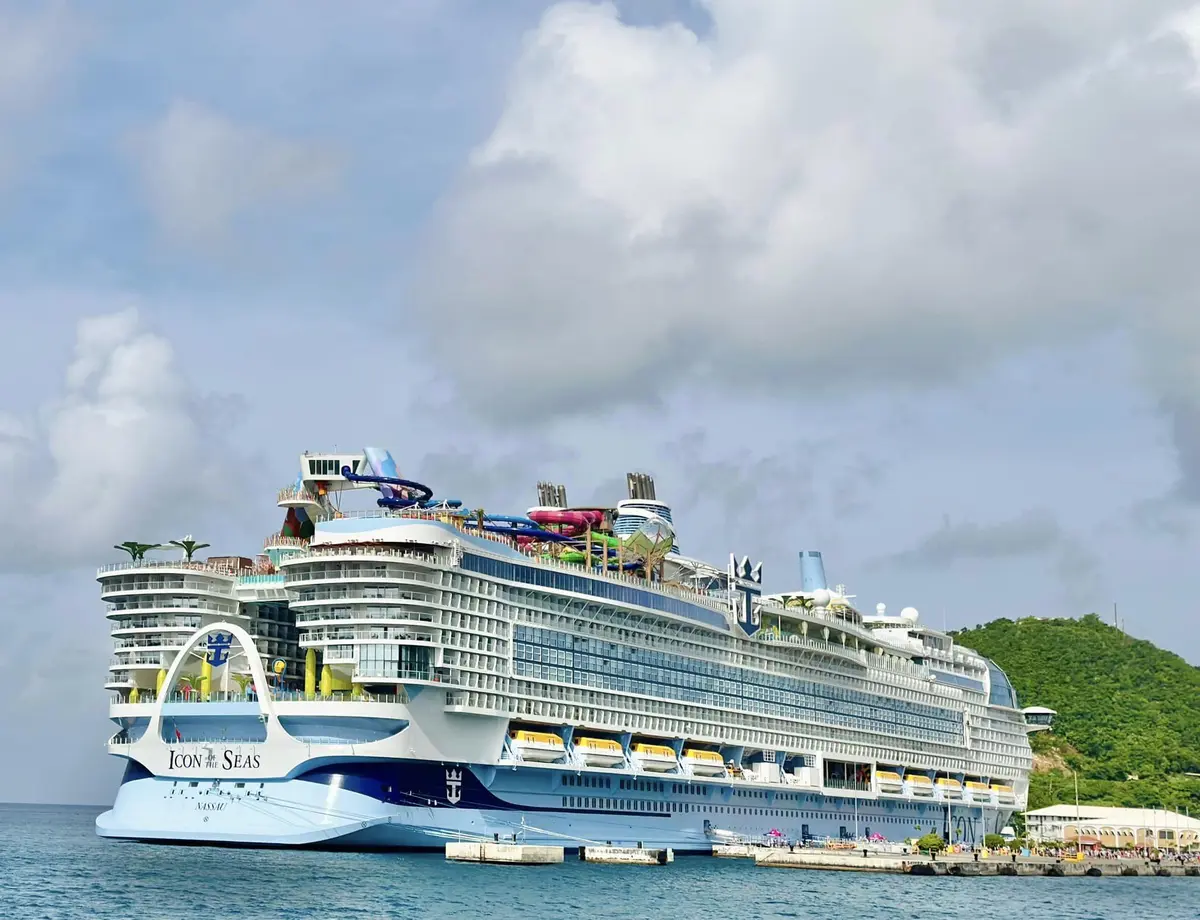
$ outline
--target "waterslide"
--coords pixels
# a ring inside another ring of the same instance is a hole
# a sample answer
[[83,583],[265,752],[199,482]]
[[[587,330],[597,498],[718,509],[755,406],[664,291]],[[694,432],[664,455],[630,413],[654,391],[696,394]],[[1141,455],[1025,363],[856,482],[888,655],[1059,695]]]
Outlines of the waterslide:
[[426,503],[433,498],[433,490],[421,483],[401,478],[391,453],[385,449],[366,447],[364,454],[373,475],[358,475],[353,473],[349,466],[342,467],[341,474],[349,482],[373,484],[378,486],[382,497],[376,502],[380,507],[397,508],[408,508]]
[[558,526],[558,532],[577,537],[583,535],[587,529],[598,526],[603,520],[603,512],[598,510],[535,509],[529,512],[529,518],[538,524],[544,526]]
[[[509,535],[521,546],[536,542],[569,544],[574,548],[563,551],[558,557],[564,561],[589,565],[585,534],[603,523],[605,515],[601,509],[535,509],[526,516],[496,515],[461,508],[462,502],[456,499],[434,499],[432,489],[421,483],[401,477],[392,455],[386,449],[368,447],[363,450],[371,474],[355,474],[348,465],[341,468],[341,475],[349,482],[376,485],[381,495],[376,504],[388,508],[445,509],[456,517],[461,517],[464,528],[481,528],[486,532]],[[620,538],[593,530],[591,537],[592,557],[600,556],[608,567],[616,567],[613,557],[619,555]],[[640,562],[626,562],[623,568],[636,568]]]

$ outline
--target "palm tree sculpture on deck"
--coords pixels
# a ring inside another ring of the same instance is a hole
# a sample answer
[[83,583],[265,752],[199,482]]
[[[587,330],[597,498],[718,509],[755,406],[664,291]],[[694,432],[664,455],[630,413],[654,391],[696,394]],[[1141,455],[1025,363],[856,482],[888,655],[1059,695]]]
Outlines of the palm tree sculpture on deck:
[[134,541],[127,541],[123,543],[115,546],[113,548],[129,553],[132,561],[138,562],[143,560],[146,552],[163,548],[160,544],[147,544]]
[[187,562],[191,562],[196,551],[210,546],[210,544],[198,542],[193,539],[190,536],[182,540],[170,540],[168,544],[177,547],[183,550]]

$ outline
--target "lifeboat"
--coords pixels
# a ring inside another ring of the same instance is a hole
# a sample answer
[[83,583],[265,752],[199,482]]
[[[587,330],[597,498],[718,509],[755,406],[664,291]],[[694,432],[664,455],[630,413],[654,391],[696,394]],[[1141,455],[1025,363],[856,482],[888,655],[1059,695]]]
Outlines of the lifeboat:
[[992,797],[992,792],[989,784],[977,781],[969,780],[964,784],[967,791],[975,801],[991,801]]
[[991,791],[995,794],[999,803],[1004,804],[1015,804],[1015,794],[1012,786],[1005,784],[992,784],[990,787]]
[[905,774],[904,780],[908,786],[909,792],[913,795],[927,797],[932,797],[934,793],[933,782],[929,777],[921,774]]
[[525,761],[544,763],[555,762],[565,757],[566,751],[564,743],[557,734],[519,730],[512,734],[510,743],[513,750]]
[[678,764],[674,750],[669,746],[639,743],[633,746],[633,752],[642,769],[651,772],[668,772],[674,770]]
[[889,771],[876,771],[875,775],[880,791],[898,793],[902,792],[903,788],[903,782],[901,777],[898,773]]
[[941,791],[943,799],[961,800],[963,796],[963,788],[961,783],[957,779],[946,777],[941,777],[936,780],[936,786]]
[[716,776],[724,773],[725,769],[724,761],[719,753],[698,749],[684,749],[681,760],[684,764],[688,766],[694,775],[707,776]]
[[582,762],[589,766],[606,767],[614,767],[623,764],[625,758],[623,749],[619,742],[612,740],[583,737],[578,737],[573,744],[577,755]]

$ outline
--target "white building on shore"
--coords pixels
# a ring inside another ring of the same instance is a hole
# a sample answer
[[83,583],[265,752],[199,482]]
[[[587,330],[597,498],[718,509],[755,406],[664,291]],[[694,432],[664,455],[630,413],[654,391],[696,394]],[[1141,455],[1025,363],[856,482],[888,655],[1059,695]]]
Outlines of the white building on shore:
[[1200,849],[1200,819],[1161,809],[1139,809],[1067,804],[1059,804],[1027,812],[1026,817],[1027,834],[1031,841],[1046,845],[1060,844],[1112,849],[1156,848],[1166,850]]

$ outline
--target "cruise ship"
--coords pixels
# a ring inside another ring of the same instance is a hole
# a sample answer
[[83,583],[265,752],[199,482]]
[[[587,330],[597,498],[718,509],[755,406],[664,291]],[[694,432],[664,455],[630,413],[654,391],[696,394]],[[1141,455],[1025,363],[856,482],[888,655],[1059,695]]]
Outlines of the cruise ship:
[[[190,538],[163,545],[122,543],[124,557],[97,572],[115,646],[107,680],[115,731],[107,750],[126,764],[113,807],[96,819],[99,835],[145,841],[362,848],[439,848],[453,839],[660,847],[707,853],[715,843],[764,837],[845,844],[940,834],[949,841],[975,845],[1025,807],[1031,758],[1025,721],[1002,669],[920,621],[917,611],[860,613],[842,585],[828,586],[820,552],[800,551],[794,591],[764,594],[762,565],[735,553],[720,567],[687,556],[677,540],[671,509],[645,474],[628,474],[628,496],[609,507],[569,507],[562,485],[539,483],[537,505],[522,514],[501,515],[474,509],[401,475],[387,450],[303,454],[297,480],[277,495],[282,524],[257,556],[196,556],[206,546]],[[363,509],[342,508],[356,495],[373,500]]]

